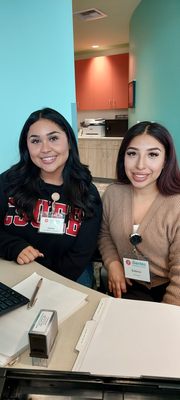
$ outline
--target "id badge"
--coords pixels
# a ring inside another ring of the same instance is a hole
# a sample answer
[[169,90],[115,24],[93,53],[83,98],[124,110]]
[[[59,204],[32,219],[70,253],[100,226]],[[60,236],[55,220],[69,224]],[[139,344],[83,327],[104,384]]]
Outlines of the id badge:
[[126,279],[127,278],[144,281],[146,282],[150,282],[150,274],[149,263],[147,260],[131,258],[123,258],[123,263],[125,275]]
[[65,219],[63,215],[61,214],[56,215],[49,213],[47,214],[42,214],[40,219],[40,223],[39,232],[42,233],[63,234],[65,231]]

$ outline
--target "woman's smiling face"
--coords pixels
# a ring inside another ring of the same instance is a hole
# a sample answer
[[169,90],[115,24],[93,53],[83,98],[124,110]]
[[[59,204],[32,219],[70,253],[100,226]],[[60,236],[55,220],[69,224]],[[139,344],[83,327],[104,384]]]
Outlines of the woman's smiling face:
[[31,125],[27,137],[27,145],[31,160],[36,166],[40,168],[41,172],[41,178],[50,183],[55,183],[57,180],[57,184],[61,183],[62,179],[62,173],[69,155],[69,145],[66,133],[57,124],[50,120],[46,119],[41,119]]
[[125,171],[128,178],[132,184],[134,188],[138,189],[142,189],[148,187],[157,187],[156,184],[157,180],[160,175],[165,163],[165,149],[163,145],[157,140],[152,136],[146,133],[143,133],[133,138],[129,144],[126,151],[124,161]]

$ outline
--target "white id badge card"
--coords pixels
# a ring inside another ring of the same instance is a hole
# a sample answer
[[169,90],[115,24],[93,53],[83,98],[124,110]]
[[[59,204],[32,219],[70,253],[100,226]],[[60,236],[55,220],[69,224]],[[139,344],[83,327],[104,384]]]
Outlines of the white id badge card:
[[42,233],[63,234],[65,230],[64,216],[62,215],[53,215],[49,214],[47,215],[41,215],[40,222],[39,232]]
[[150,282],[150,276],[149,263],[147,260],[137,259],[127,258],[123,258],[123,263],[125,275],[126,279],[127,278],[144,281],[146,282]]

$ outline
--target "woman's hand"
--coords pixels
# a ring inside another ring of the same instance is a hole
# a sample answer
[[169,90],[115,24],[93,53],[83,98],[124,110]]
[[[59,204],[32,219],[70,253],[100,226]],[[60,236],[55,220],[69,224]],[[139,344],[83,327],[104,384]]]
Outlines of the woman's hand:
[[124,270],[121,264],[117,261],[114,261],[109,265],[108,270],[108,283],[109,291],[113,293],[114,295],[114,297],[118,297],[118,298],[122,297],[122,293],[126,293],[127,289],[126,287],[126,283],[129,283],[127,284],[132,285],[131,281],[129,279],[125,278],[124,271]]
[[21,265],[26,264],[27,264],[33,261],[38,257],[44,257],[43,253],[40,253],[39,250],[38,250],[31,246],[28,246],[22,250],[19,254],[17,258],[17,263]]

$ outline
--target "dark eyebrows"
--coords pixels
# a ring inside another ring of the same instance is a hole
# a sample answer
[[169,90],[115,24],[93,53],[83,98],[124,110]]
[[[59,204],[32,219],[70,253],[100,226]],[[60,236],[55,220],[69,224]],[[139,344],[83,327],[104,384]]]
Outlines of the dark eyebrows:
[[54,134],[60,134],[65,131],[62,131],[64,130],[60,131],[53,131],[48,133],[47,136],[50,136]]
[[160,151],[161,153],[162,150],[160,148],[156,147],[155,148],[151,148],[147,150],[150,151]]
[[[54,134],[60,134],[65,131],[52,131],[48,133],[47,134],[48,137]],[[39,138],[40,136],[41,135],[35,134],[30,134],[29,138]]]
[[[148,148],[147,151],[160,151],[161,153],[161,149],[157,147],[153,147],[155,148]],[[138,151],[140,150],[136,147],[131,146],[126,149],[128,150],[134,150]]]

